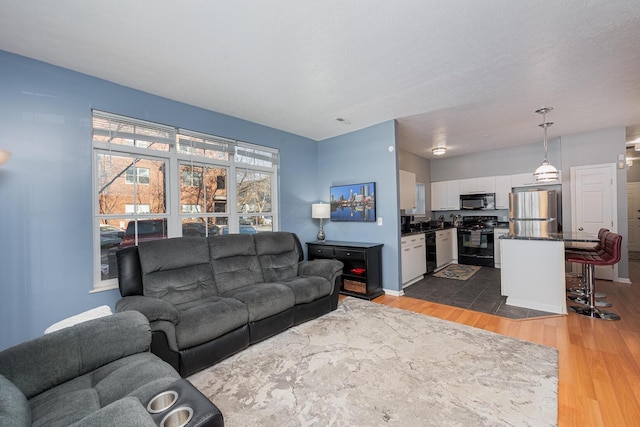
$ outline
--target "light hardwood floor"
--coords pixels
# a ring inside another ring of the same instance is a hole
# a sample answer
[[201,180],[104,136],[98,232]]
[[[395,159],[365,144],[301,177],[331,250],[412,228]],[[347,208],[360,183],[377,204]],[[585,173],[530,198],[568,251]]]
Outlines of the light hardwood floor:
[[640,261],[630,261],[631,284],[597,281],[597,289],[608,294],[608,299],[614,306],[608,309],[622,316],[620,321],[607,321],[585,317],[572,313],[568,315],[534,319],[513,320],[410,298],[384,295],[373,301],[377,303],[413,311],[553,347],[559,349],[559,390],[558,399],[559,407],[558,426],[640,426]]

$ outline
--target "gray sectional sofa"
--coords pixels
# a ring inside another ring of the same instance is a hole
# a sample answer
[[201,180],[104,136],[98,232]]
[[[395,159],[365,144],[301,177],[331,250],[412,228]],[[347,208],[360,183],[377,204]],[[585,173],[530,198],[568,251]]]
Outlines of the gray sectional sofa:
[[[91,320],[57,331],[7,349],[0,352],[0,426],[144,426],[157,427],[171,411],[187,405],[192,411],[191,426],[223,426],[223,419],[217,407],[186,381],[168,364],[149,352],[152,332],[148,321],[142,314],[132,311]],[[179,397],[171,408],[151,414],[147,409],[148,404],[156,395],[176,389]]]
[[292,326],[317,317],[336,309],[343,265],[340,261],[327,259],[304,262],[301,244],[296,234],[285,232],[266,232],[254,234],[233,234],[208,237],[187,237],[141,242],[138,247],[125,248],[117,252],[119,286],[122,297],[116,304],[116,312],[135,310],[144,314],[149,320],[153,335],[151,350],[170,364],[184,377],[207,367],[252,344],[274,335]]

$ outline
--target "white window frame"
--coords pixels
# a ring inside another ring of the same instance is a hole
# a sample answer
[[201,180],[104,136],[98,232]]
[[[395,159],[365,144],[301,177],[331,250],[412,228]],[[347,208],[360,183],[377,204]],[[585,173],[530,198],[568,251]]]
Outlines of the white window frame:
[[[116,121],[121,120],[126,123],[136,123],[142,126],[156,127],[173,131],[174,140],[166,139],[158,141],[169,145],[168,151],[156,150],[151,147],[152,137],[147,141],[137,139],[135,135],[122,134],[118,137],[127,139],[125,144],[113,144],[93,139],[92,145],[93,149],[92,195],[93,201],[93,246],[94,282],[92,292],[114,289],[118,287],[117,279],[102,280],[100,265],[101,252],[99,223],[101,219],[108,218],[142,219],[147,218],[167,218],[167,237],[178,237],[182,235],[182,219],[193,217],[228,217],[230,233],[239,233],[239,217],[244,216],[268,216],[272,218],[272,228],[274,232],[279,229],[278,202],[279,150],[267,147],[158,124],[94,110],[91,117],[106,118]],[[112,153],[116,155],[133,155],[165,161],[166,169],[166,213],[162,214],[145,213],[129,214],[100,214],[96,184],[97,180],[97,161],[99,153]],[[227,169],[226,189],[227,201],[227,212],[183,213],[180,201],[180,164],[186,164]],[[269,173],[271,177],[271,211],[258,214],[256,213],[245,214],[237,212],[236,183],[236,169],[246,169],[258,172]],[[178,152],[181,145],[181,136],[201,138],[207,142],[195,144],[191,141],[189,149]],[[213,151],[214,157],[205,157],[194,154],[196,149]],[[228,152],[228,161],[214,154],[215,152]],[[92,128],[94,132],[104,137],[106,131]]]

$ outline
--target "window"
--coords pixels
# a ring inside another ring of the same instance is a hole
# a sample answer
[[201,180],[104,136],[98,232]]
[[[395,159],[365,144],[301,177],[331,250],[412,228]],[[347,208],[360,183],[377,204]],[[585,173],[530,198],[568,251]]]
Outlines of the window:
[[278,151],[270,148],[97,111],[93,111],[94,191],[94,290],[111,289],[117,286],[117,269],[115,253],[119,248],[134,245],[146,240],[183,236],[203,236],[232,233],[253,233],[277,230],[277,193]]
[[128,167],[126,171],[125,180],[127,184],[135,184],[133,183],[142,184],[149,184],[150,180],[150,168],[135,167],[131,166],[133,167]]

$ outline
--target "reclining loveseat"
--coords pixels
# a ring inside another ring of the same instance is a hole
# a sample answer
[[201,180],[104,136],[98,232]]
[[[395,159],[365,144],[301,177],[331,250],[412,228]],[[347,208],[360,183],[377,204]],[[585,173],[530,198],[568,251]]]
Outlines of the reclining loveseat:
[[[218,408],[166,363],[150,352],[151,334],[148,320],[139,313],[131,311],[90,320],[45,335],[0,351],[0,426],[45,426],[49,427],[68,426],[142,426],[156,427],[162,424],[176,426],[175,419],[189,420],[188,426],[224,426],[223,418]],[[174,397],[170,401],[165,396]]]
[[245,348],[291,327],[336,309],[343,265],[340,261],[329,259],[305,261],[300,241],[295,234],[287,232],[266,232],[254,234],[234,234],[205,237],[184,237],[142,242],[138,246],[121,249],[117,252],[119,288],[122,297],[116,304],[116,311],[136,310],[144,314],[150,322],[153,335],[151,350],[174,367],[184,377],[203,369]]

